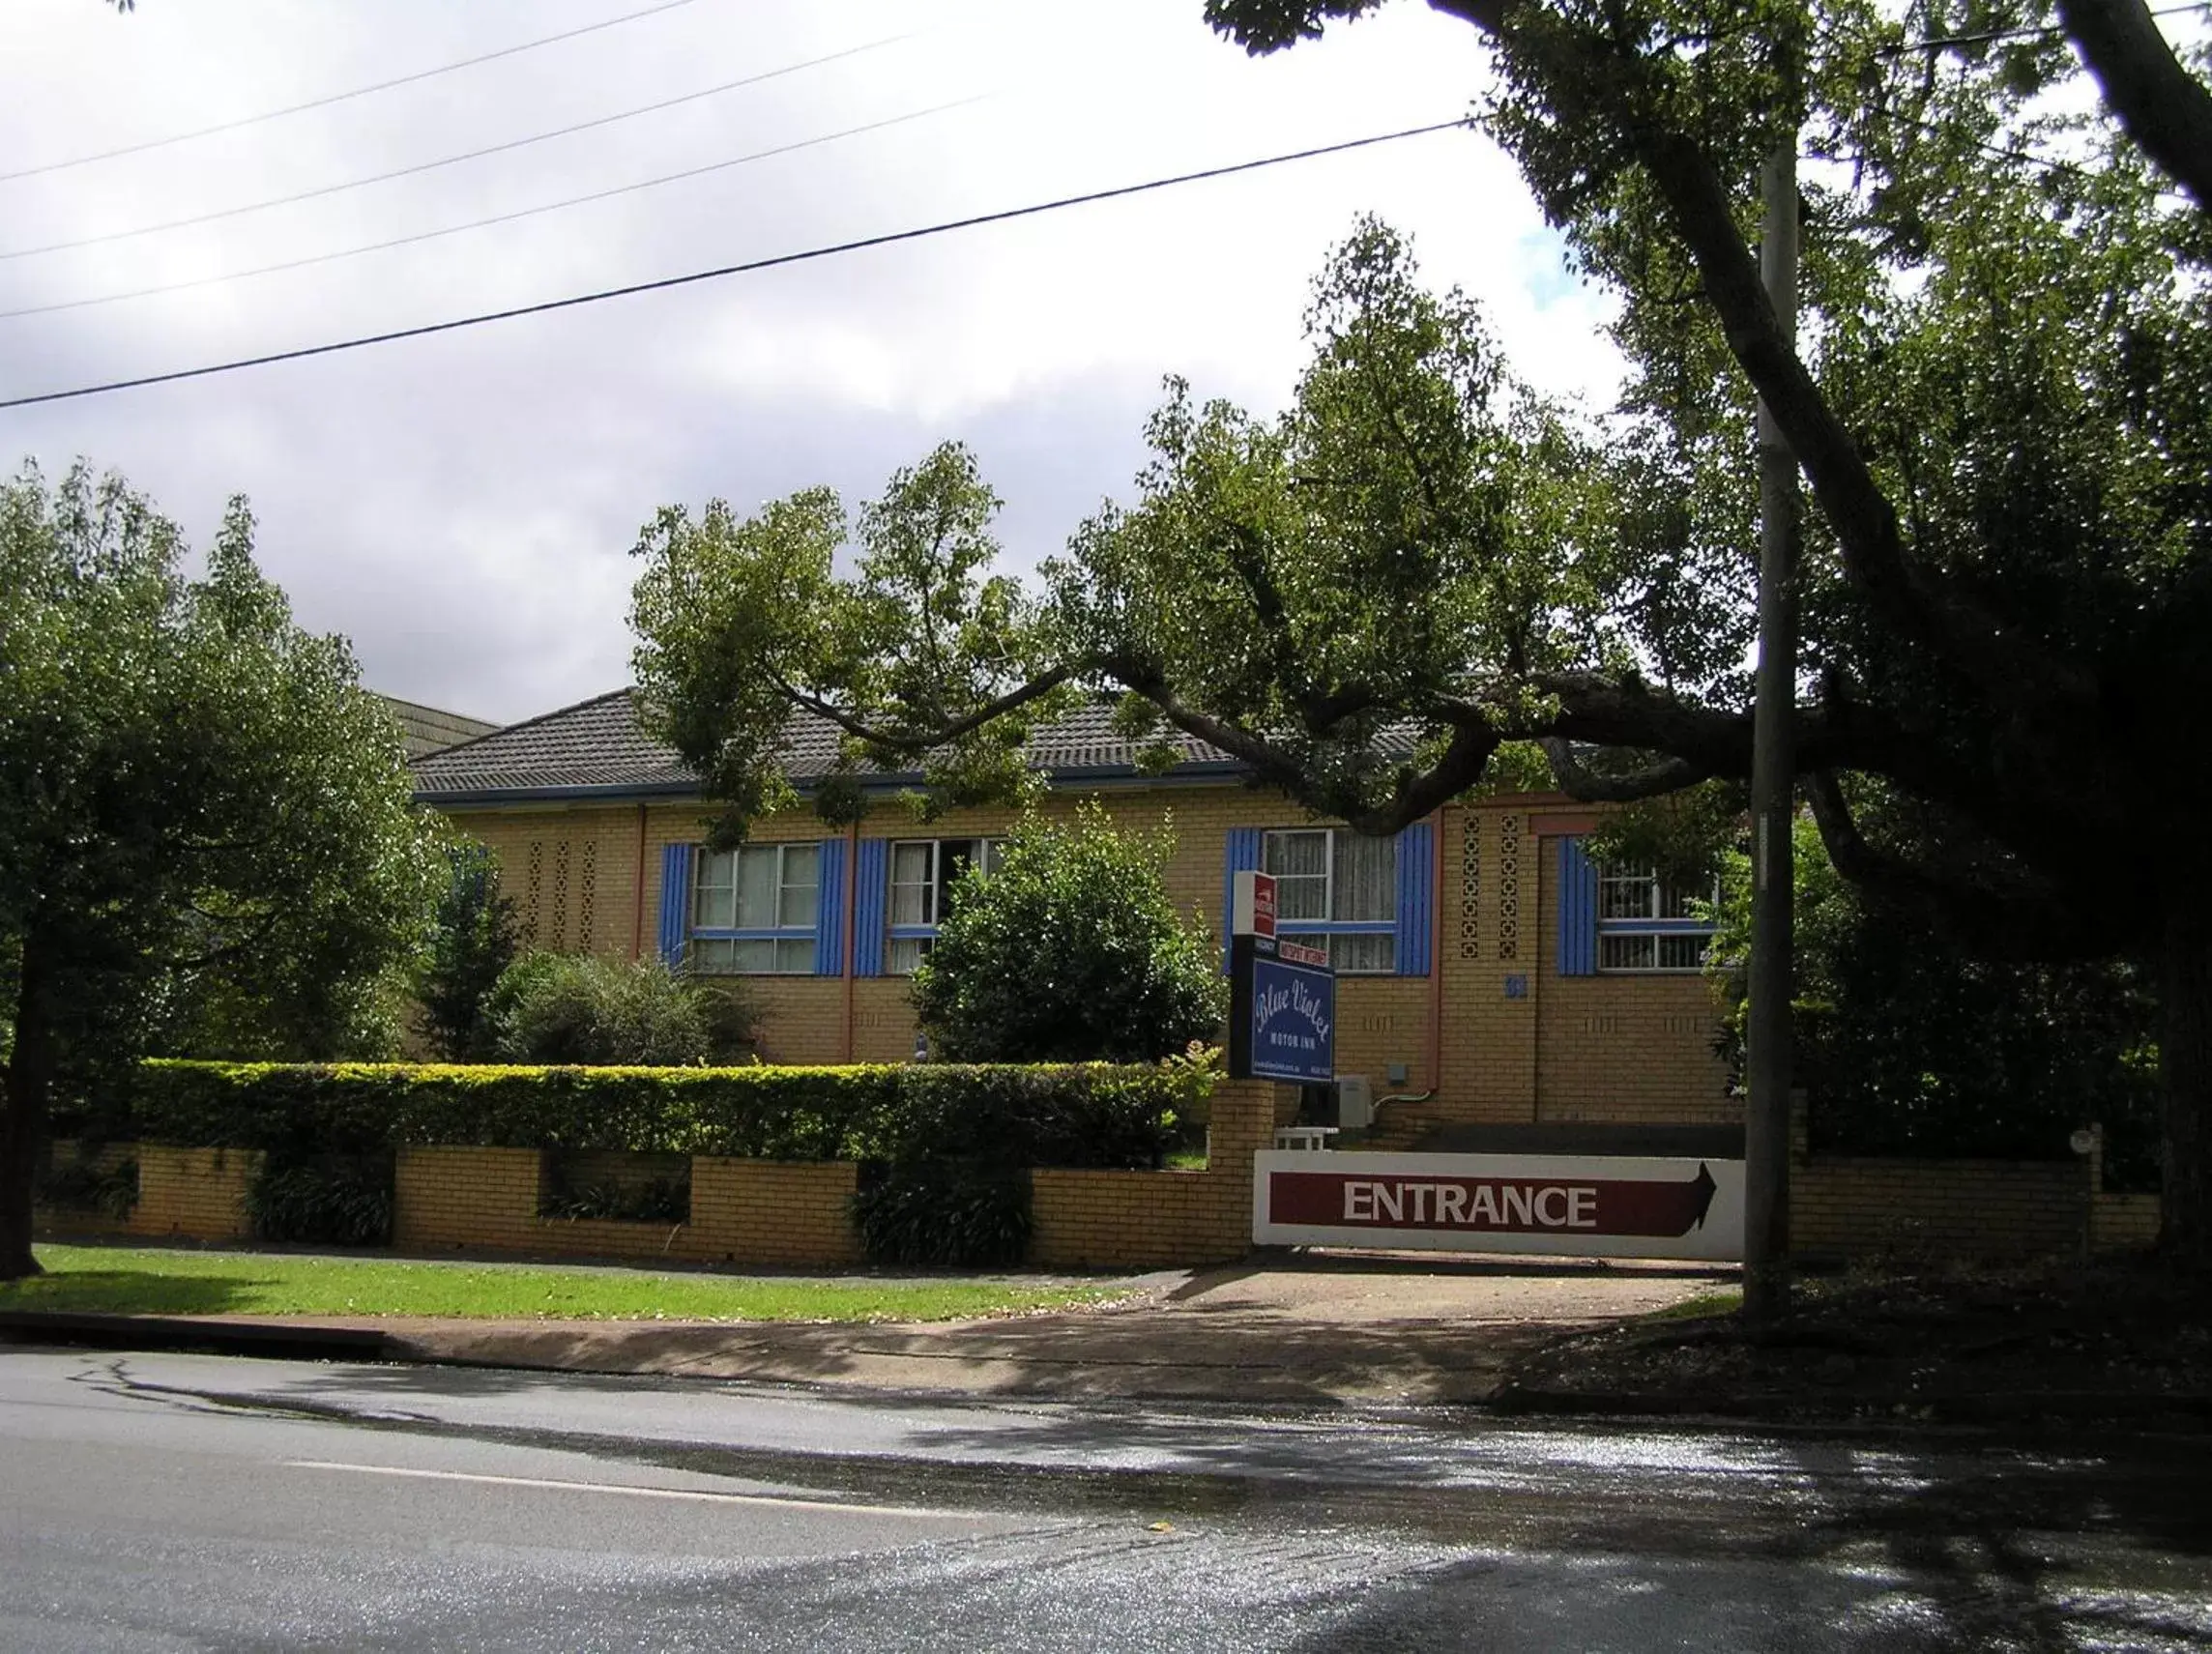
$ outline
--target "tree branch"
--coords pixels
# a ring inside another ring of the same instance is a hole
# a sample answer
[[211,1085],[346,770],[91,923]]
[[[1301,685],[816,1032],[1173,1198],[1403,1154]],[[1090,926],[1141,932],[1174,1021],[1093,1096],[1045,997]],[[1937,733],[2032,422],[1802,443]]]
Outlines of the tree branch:
[[[1767,301],[1757,259],[1739,232],[1728,191],[1699,144],[1656,113],[1663,102],[1643,60],[1623,60],[1603,42],[1582,41],[1580,73],[1554,105],[1560,123],[1584,119],[1616,123],[1664,201],[1674,227],[1690,252],[1732,354],[1773,416],[1837,537],[1845,573],[1905,636],[1947,649],[1990,692],[2019,708],[2069,697],[2079,706],[2094,700],[2091,675],[2023,636],[1981,603],[1908,557],[1894,511],[1850,434],[1821,395]],[[1470,21],[1511,48],[1510,15],[1529,0],[1430,0],[1433,8]]]
[[2200,212],[2212,213],[2212,93],[2177,59],[2143,0],[2057,0],[2063,26],[2099,82],[2108,104],[2142,151],[2192,193]]
[[2120,904],[2074,901],[2055,891],[2009,896],[1942,879],[1871,844],[1861,833],[1834,772],[1823,769],[1807,774],[1803,781],[1824,847],[1837,871],[1853,885],[1898,906],[1921,914],[1971,954],[1990,959],[2029,962],[2106,957],[2124,948],[2128,940],[2114,915]]
[[776,689],[797,708],[813,712],[868,744],[902,753],[918,753],[956,740],[1057,689],[1089,668],[1091,663],[1080,662],[1056,667],[964,716],[932,730],[917,732],[891,732],[875,727],[828,700],[799,687],[771,669],[764,669]]
[[1602,774],[1587,768],[1574,753],[1570,742],[1557,737],[1544,737],[1539,741],[1560,789],[1573,798],[1586,802],[1627,802],[1670,794],[1710,777],[1708,771],[1683,758],[1668,758],[1640,770],[1621,775]]

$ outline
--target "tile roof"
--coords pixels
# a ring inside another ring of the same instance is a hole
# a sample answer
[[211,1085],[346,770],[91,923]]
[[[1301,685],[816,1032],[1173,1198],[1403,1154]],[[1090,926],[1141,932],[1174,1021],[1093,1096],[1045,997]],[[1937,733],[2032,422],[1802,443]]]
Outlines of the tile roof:
[[[623,689],[507,727],[413,761],[417,798],[424,802],[481,802],[592,796],[686,796],[696,791],[696,779],[674,752],[640,730],[632,692]],[[1084,778],[1135,774],[1138,745],[1112,729],[1112,705],[1102,702],[1079,709],[1067,717],[1035,733],[1027,748],[1031,763],[1054,775]],[[829,721],[813,714],[795,713],[786,733],[786,771],[800,785],[829,773],[836,755],[839,732]],[[1177,736],[1178,773],[1237,773],[1242,767],[1219,749],[1187,736]],[[885,773],[886,786],[915,780],[914,774]]]
[[386,708],[399,725],[406,753],[411,760],[496,731],[496,724],[370,691]]

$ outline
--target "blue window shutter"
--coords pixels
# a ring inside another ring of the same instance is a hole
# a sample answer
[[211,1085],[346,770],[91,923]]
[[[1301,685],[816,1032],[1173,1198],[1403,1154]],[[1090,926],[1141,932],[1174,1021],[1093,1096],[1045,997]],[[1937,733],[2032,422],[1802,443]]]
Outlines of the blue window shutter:
[[1220,936],[1224,972],[1228,970],[1230,937],[1234,921],[1235,874],[1240,871],[1259,871],[1262,865],[1262,830],[1254,827],[1230,828],[1226,837],[1224,872],[1223,921]]
[[1563,836],[1558,841],[1558,905],[1557,972],[1563,976],[1596,975],[1598,871],[1586,853],[1581,837]]
[[682,962],[688,932],[688,911],[691,892],[694,847],[689,844],[670,843],[663,847],[658,936],[660,958],[673,968]]
[[816,975],[840,976],[843,970],[843,929],[845,884],[845,839],[833,838],[820,842],[818,861],[818,901],[816,934]]
[[859,976],[883,976],[887,932],[888,840],[865,837],[859,842],[856,868],[854,943],[854,973]]
[[1396,925],[1395,940],[1396,974],[1421,976],[1430,972],[1434,912],[1433,826],[1419,821],[1400,831],[1396,847]]

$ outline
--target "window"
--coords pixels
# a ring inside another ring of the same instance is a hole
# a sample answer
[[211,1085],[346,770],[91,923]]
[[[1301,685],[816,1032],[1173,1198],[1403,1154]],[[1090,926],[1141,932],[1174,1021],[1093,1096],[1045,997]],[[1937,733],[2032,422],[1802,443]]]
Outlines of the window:
[[687,957],[693,970],[711,973],[801,974],[815,971],[821,848],[812,842],[777,845],[745,845],[729,852],[700,853],[695,882]]
[[941,920],[949,910],[950,887],[970,866],[978,866],[986,875],[997,870],[1004,842],[999,839],[964,838],[895,842],[889,848],[889,910],[890,938],[886,969],[892,974],[910,974],[928,952]]
[[1674,885],[1660,879],[1653,870],[1605,866],[1598,871],[1598,970],[1610,972],[1695,972],[1703,968],[1714,929],[1710,906],[1717,901],[1717,885],[1698,887]]
[[1262,869],[1276,878],[1278,936],[1326,950],[1338,973],[1392,973],[1396,968],[1396,916],[1397,841],[1340,829],[1271,830],[1263,835]]

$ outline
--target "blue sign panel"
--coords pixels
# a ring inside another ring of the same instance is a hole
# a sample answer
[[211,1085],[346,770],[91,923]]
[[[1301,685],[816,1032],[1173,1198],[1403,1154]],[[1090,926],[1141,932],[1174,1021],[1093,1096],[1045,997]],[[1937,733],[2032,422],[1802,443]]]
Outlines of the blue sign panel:
[[1249,1076],[1299,1083],[1327,1083],[1333,1079],[1334,978],[1331,970],[1255,955],[1251,962],[1251,994],[1245,1011],[1249,1018]]

